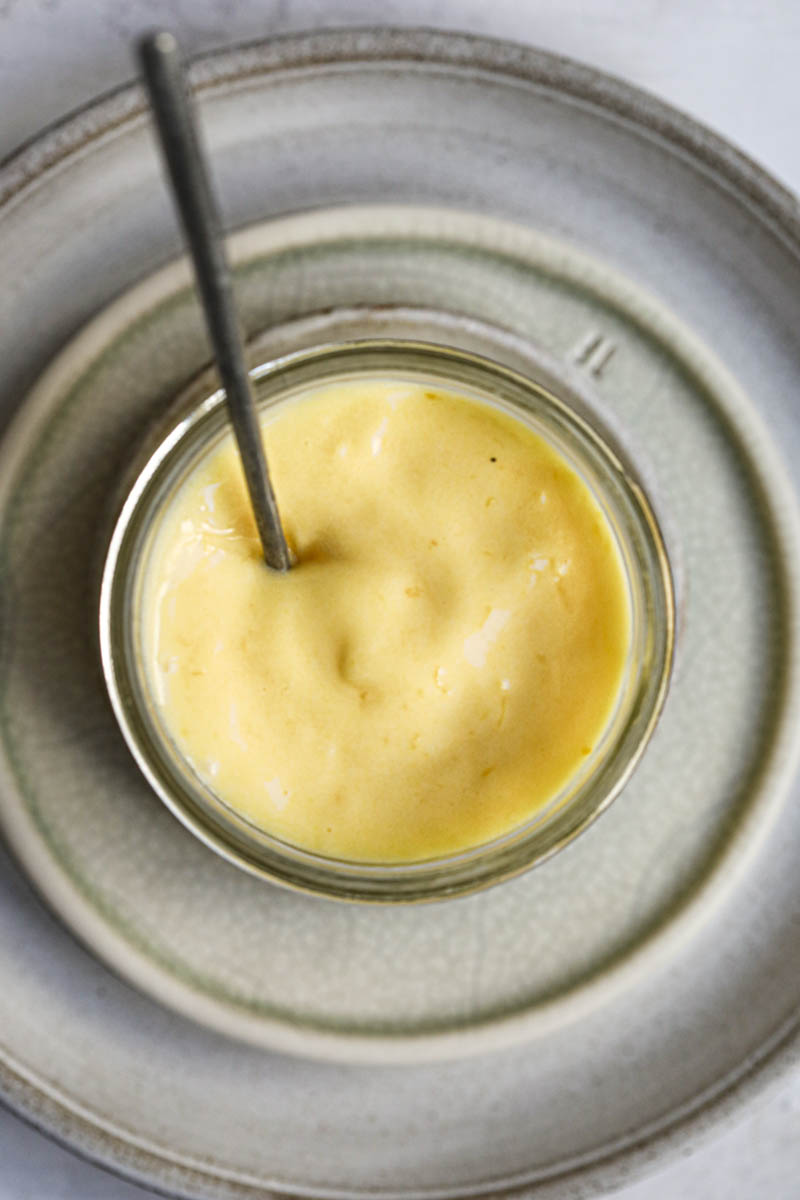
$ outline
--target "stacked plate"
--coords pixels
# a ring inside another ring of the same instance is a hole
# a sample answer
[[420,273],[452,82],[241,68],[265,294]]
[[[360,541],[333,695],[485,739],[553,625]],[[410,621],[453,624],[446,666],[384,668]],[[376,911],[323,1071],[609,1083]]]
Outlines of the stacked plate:
[[617,82],[528,49],[456,36],[386,31],[305,36],[210,57],[194,67],[203,121],[223,200],[253,360],[339,336],[419,334],[484,353],[567,389],[613,431],[645,480],[664,530],[677,587],[678,643],[672,685],[660,725],[634,778],[611,809],[573,845],[528,875],[473,897],[420,907],[354,907],[289,893],[248,877],[193,840],[147,789],[121,740],[105,695],[96,648],[96,577],[120,478],[151,420],[207,367],[209,354],[139,90],[124,89],[43,136],[0,170],[0,379],[5,418],[18,411],[1,447],[0,542],[4,576],[0,666],[0,817],[8,845],[0,885],[0,1092],[16,1108],[85,1153],[153,1186],[185,1196],[460,1196],[519,1189],[537,1196],[573,1195],[611,1181],[717,1118],[797,1055],[800,821],[797,776],[800,426],[794,413],[800,381],[800,227],[794,201],[748,161],[688,120]]

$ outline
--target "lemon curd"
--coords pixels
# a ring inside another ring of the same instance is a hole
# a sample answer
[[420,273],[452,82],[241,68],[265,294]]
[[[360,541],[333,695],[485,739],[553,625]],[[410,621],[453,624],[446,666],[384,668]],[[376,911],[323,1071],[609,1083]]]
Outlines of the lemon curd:
[[264,566],[234,443],[228,434],[194,465],[160,517],[145,582],[142,621],[146,673],[161,720],[197,775],[225,804],[268,833],[301,848],[353,862],[399,863],[432,858],[483,844],[529,821],[570,782],[600,741],[617,705],[631,643],[631,605],[623,562],[612,529],[589,488],[561,454],[523,422],[492,405],[445,389],[387,379],[330,383],[268,411],[262,420],[265,444],[285,529],[298,564],[285,576]]

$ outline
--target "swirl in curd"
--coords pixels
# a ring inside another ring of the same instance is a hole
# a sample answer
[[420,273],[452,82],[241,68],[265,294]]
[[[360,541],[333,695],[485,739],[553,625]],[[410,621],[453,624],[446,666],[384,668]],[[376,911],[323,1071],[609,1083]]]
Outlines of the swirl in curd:
[[275,490],[297,566],[282,576],[264,566],[232,435],[227,435],[199,460],[164,509],[151,553],[141,610],[146,666],[156,706],[177,748],[203,782],[226,804],[264,831],[299,847],[352,862],[397,863],[436,858],[487,842],[531,820],[579,772],[607,729],[620,695],[631,643],[630,596],[620,551],[604,512],[580,475],[551,444],[518,419],[490,403],[433,386],[389,378],[329,383],[264,413],[262,425]]

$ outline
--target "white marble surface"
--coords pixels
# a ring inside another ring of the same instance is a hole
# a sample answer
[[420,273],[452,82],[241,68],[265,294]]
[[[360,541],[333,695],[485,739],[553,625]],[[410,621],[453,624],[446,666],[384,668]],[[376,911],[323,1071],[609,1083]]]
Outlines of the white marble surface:
[[[631,0],[277,0],[0,0],[0,157],[54,118],[131,76],[130,37],[156,23],[170,26],[190,53],[235,42],[299,29],[350,24],[430,25],[517,39],[581,59],[631,80],[703,120],[744,149],[796,191],[800,191],[800,141],[797,134],[797,63],[800,52],[800,5],[791,0]],[[613,1194],[621,1200],[755,1200],[794,1200],[800,1193],[800,1075],[797,1071],[739,1113],[728,1128]],[[0,1200],[143,1200],[153,1194],[118,1180],[70,1155],[0,1108]]]

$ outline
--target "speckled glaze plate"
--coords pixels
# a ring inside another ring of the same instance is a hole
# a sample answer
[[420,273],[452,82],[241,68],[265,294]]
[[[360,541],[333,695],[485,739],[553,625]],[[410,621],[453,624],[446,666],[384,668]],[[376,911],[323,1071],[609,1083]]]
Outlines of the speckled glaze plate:
[[122,743],[104,694],[93,630],[97,569],[115,489],[147,424],[206,367],[208,352],[197,312],[138,91],[124,90],[41,137],[0,171],[0,392],[9,428],[0,461],[0,557],[3,583],[0,670],[0,817],[9,848],[0,878],[0,1085],[3,1097],[38,1124],[99,1161],[172,1194],[201,1197],[327,1196],[440,1197],[507,1192],[546,1196],[592,1194],[706,1126],[797,1053],[800,808],[797,804],[798,610],[800,232],[794,200],[732,149],[654,100],[578,66],[515,46],[423,32],[348,32],[294,38],[208,58],[194,69],[237,265],[237,284],[254,359],[327,339],[371,333],[422,336],[487,352],[564,391],[614,433],[643,477],[664,528],[676,580],[679,632],[673,683],[659,728],[631,784],[591,830],[535,872],[477,896],[420,908],[368,909],[294,895],[245,876],[194,841],[147,790]]

